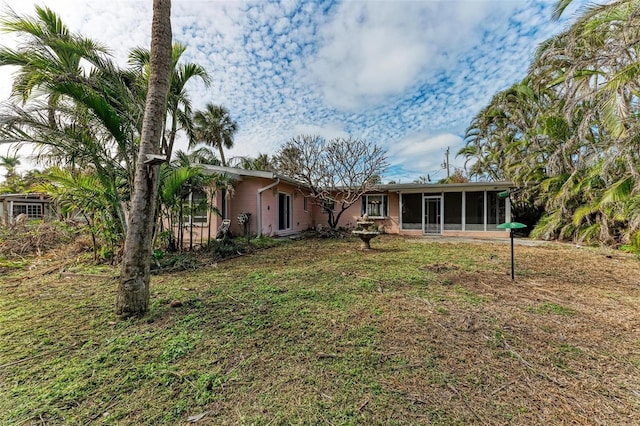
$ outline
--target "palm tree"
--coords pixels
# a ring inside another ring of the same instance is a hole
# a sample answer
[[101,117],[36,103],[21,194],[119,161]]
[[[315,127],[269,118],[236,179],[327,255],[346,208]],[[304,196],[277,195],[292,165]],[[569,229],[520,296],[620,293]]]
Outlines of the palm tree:
[[234,135],[237,131],[237,124],[231,117],[228,110],[224,106],[220,106],[208,103],[204,111],[197,111],[194,115],[194,136],[190,141],[189,148],[195,147],[198,143],[203,143],[207,145],[218,149],[220,154],[220,159],[223,166],[227,165],[224,154],[224,148],[229,149],[233,147],[233,139]]
[[67,169],[53,167],[46,173],[46,180],[35,185],[34,190],[47,193],[59,206],[64,217],[80,214],[85,220],[86,226],[92,237],[94,256],[94,260],[98,261],[98,247],[103,243],[108,245],[112,256],[116,256],[116,248],[122,237],[122,230],[116,218],[110,214],[110,206],[113,202],[111,189],[104,186],[101,180],[91,171],[77,172]]
[[[7,65],[17,66],[12,89],[12,97],[21,99],[23,103],[34,96],[38,97],[34,90],[39,88],[46,98],[46,102],[50,127],[60,126],[60,120],[54,116],[55,110],[63,98],[68,98],[83,106],[94,115],[119,143],[123,143],[126,136],[124,117],[119,110],[130,104],[130,99],[123,99],[124,76],[119,73],[110,58],[106,47],[90,39],[71,33],[54,12],[47,8],[37,6],[35,17],[21,17],[12,12],[0,22],[3,31],[16,34],[24,39],[26,48],[15,50],[6,47],[0,48],[0,66]],[[117,92],[117,103],[112,95]],[[85,60],[89,67],[84,65]]]
[[[191,140],[193,136],[193,130],[191,101],[186,91],[187,83],[195,79],[200,79],[207,88],[210,84],[210,78],[204,67],[194,63],[178,63],[187,47],[180,43],[174,43],[172,51],[172,64],[171,81],[167,103],[167,112],[169,116],[170,128],[166,129],[162,139],[163,145],[163,152],[167,159],[171,159],[176,136],[179,129],[183,129]],[[130,53],[129,62],[140,75],[140,83],[146,88],[149,76],[149,50],[142,48],[136,48]]]
[[80,61],[85,60],[97,68],[103,68],[106,64],[107,48],[98,43],[71,33],[58,16],[50,9],[46,7],[36,6],[36,17],[20,17],[11,10],[7,16],[0,21],[3,31],[20,35],[29,38],[28,49],[15,50],[4,47],[0,50],[0,65],[12,65],[20,67],[14,76],[12,95],[21,98],[24,103],[31,95],[33,90],[44,87],[53,90],[47,95],[55,101],[60,78],[65,78],[67,82],[87,76]]
[[220,165],[220,160],[217,158],[215,153],[208,147],[201,147],[188,153],[181,150],[177,151],[174,156],[175,158],[171,161],[171,165],[175,167],[197,165]]
[[149,301],[150,267],[153,241],[153,228],[155,223],[156,203],[158,185],[159,165],[144,160],[159,152],[166,108],[166,101],[170,86],[172,62],[171,0],[154,0],[151,36],[149,83],[143,122],[140,146],[133,190],[133,196],[127,230],[121,276],[118,287],[116,305],[116,313],[122,317],[139,316],[148,311]]
[[6,172],[5,176],[6,182],[13,178],[16,174],[15,170],[17,166],[21,164],[19,155],[11,155],[1,156],[0,154],[0,167],[5,168]]
[[[459,153],[476,162],[470,167],[473,174],[508,179],[525,188],[520,194],[527,194],[535,205],[544,206],[545,214],[532,234],[548,238],[563,238],[610,243],[636,242],[640,247],[640,158],[636,152],[640,140],[640,105],[638,101],[640,70],[638,36],[640,0],[617,0],[604,5],[590,5],[568,30],[544,42],[537,51],[527,78],[513,87],[496,95],[485,109],[475,117],[467,132],[466,147]],[[561,0],[557,2],[555,16],[559,17],[572,0]]]
[[75,168],[95,170],[104,187],[109,188],[113,196],[112,214],[119,219],[123,231],[125,227],[124,213],[122,207],[122,183],[131,182],[134,159],[132,147],[136,144],[138,121],[137,106],[141,103],[129,83],[131,75],[117,69],[112,63],[104,46],[70,32],[57,15],[48,8],[36,7],[36,17],[21,17],[13,13],[0,21],[2,30],[15,34],[23,40],[21,50],[0,48],[0,65],[17,66],[11,95],[20,100],[23,105],[10,105],[0,116],[0,136],[5,143],[35,143],[41,156],[55,155],[61,163],[71,165]]
[[[167,238],[169,250],[181,250],[183,246],[183,236],[184,208],[187,203],[187,210],[206,210],[206,206],[195,206],[186,200],[195,192],[205,192],[212,178],[204,173],[201,166],[190,164],[188,157],[181,157],[180,161],[175,162],[170,165],[163,165],[159,192],[161,203],[161,213],[164,219],[160,224],[159,228],[163,229],[165,220],[168,227]],[[175,229],[179,230],[176,241]],[[194,239],[191,234],[190,242]]]
[[268,154],[264,153],[259,153],[256,157],[242,156],[234,157],[230,160],[230,164],[234,167],[236,167],[248,170],[268,171],[272,171],[274,168],[273,160]]

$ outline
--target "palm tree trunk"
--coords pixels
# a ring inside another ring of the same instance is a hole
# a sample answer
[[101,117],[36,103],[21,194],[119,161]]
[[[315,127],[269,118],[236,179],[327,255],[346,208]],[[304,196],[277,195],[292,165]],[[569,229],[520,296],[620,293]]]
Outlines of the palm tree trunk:
[[221,165],[226,167],[227,166],[224,154],[222,143],[221,142],[218,146],[219,151],[220,155]]
[[121,275],[117,293],[116,314],[123,317],[139,316],[148,311],[149,301],[150,266],[153,242],[152,238],[155,210],[159,165],[146,165],[145,161],[147,154],[158,154],[164,125],[163,118],[169,86],[172,61],[171,4],[171,0],[153,0],[153,17],[151,33],[150,70],[149,86],[144,115],[139,153],[136,168],[131,209],[128,221]]

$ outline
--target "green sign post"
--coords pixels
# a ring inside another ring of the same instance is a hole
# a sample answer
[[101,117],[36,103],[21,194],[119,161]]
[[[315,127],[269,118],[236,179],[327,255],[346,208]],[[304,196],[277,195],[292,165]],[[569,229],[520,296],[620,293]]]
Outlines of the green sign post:
[[519,229],[526,228],[526,225],[518,222],[507,222],[497,226],[498,229],[509,229],[510,233],[511,251],[511,274],[512,282],[514,279],[514,229]]

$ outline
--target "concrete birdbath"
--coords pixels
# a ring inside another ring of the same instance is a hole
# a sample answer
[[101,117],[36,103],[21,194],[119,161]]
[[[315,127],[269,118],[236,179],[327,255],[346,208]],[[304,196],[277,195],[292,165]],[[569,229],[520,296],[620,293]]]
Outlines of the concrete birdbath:
[[351,232],[360,238],[361,242],[361,250],[371,250],[370,240],[381,234],[377,229],[375,222],[367,220],[365,217],[362,221],[357,221],[357,228]]

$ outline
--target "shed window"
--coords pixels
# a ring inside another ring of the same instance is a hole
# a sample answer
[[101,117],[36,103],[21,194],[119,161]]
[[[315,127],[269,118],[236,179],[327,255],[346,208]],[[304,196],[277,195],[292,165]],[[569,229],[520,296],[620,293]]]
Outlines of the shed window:
[[14,203],[13,208],[13,216],[16,217],[21,214],[26,214],[28,219],[41,219],[43,215],[42,208],[42,204],[20,204]]

